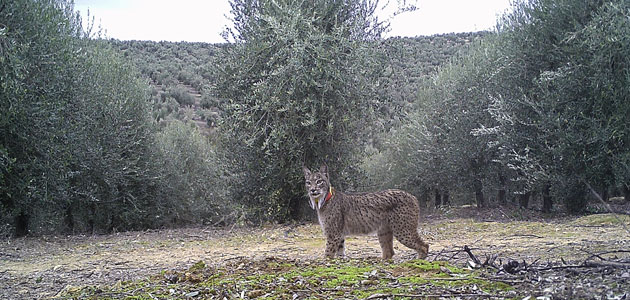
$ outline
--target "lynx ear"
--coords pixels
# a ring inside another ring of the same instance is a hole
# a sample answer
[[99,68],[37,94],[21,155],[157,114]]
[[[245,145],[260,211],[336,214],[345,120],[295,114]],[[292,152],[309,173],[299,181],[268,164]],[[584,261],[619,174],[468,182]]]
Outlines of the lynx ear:
[[305,166],[303,166],[303,170],[305,177],[307,177],[311,175],[311,171]]
[[320,173],[325,174],[327,178],[328,176],[328,169],[326,164],[322,164],[322,166],[320,168]]

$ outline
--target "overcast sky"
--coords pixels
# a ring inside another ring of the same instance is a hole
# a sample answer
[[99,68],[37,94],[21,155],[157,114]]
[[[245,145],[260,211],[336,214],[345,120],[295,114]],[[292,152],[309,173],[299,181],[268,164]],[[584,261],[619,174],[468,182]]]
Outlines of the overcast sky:
[[[106,31],[107,37],[123,40],[185,41],[198,42],[225,42],[220,34],[229,23],[230,8],[228,0],[75,0],[75,9],[81,12],[85,23],[88,9],[95,20],[96,25],[100,24]],[[430,35],[444,33],[477,31],[491,29],[495,26],[497,17],[504,13],[509,7],[510,0],[417,0],[419,9],[414,12],[401,14],[391,20],[391,31],[385,36],[411,36]],[[383,18],[391,15],[391,9],[382,11],[378,14]]]

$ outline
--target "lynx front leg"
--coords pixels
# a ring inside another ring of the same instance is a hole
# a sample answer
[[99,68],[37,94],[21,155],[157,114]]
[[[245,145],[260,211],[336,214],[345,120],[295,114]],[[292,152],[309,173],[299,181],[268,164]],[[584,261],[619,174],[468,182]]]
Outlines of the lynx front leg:
[[393,233],[389,226],[383,226],[378,232],[378,236],[380,245],[382,249],[382,257],[384,260],[388,260],[392,258],[394,254],[393,245]]
[[337,250],[337,253],[336,253],[338,257],[345,257],[345,239],[342,239],[341,242],[341,244]]
[[336,255],[341,257],[345,256],[345,241],[344,237],[334,236],[330,236],[328,237],[327,237],[325,253],[326,258],[334,258]]

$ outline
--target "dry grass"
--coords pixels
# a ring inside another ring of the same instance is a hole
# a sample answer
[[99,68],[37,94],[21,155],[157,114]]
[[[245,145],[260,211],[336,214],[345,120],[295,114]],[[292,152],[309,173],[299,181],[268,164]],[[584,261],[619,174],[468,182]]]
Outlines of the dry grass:
[[[244,258],[250,260],[273,258],[303,261],[321,260],[324,246],[324,239],[317,224],[307,224],[296,226],[270,226],[259,228],[224,229],[200,228],[121,233],[103,236],[87,236],[24,238],[4,241],[0,247],[0,298],[17,298],[51,297],[70,286],[109,284],[126,280],[135,280],[157,274],[164,270],[180,270],[188,268],[198,261],[204,261],[207,265],[222,266],[235,259]],[[580,261],[595,252],[618,250],[630,250],[630,234],[619,224],[619,220],[630,224],[629,216],[620,216],[616,218],[609,214],[558,218],[497,216],[497,211],[481,212],[467,208],[422,217],[420,229],[421,234],[431,245],[429,260],[449,260],[455,264],[465,264],[466,255],[454,255],[466,245],[471,246],[479,258],[488,255],[497,255],[502,258],[532,261],[536,259],[555,261]],[[370,258],[381,257],[377,236],[349,237],[346,242],[347,254],[350,258]],[[405,261],[414,257],[414,252],[395,242],[395,261]]]

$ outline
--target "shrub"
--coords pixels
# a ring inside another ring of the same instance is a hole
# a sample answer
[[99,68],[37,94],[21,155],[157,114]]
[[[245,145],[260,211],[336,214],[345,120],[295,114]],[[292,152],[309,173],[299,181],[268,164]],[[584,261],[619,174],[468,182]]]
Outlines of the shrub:
[[195,101],[193,96],[189,94],[186,88],[180,85],[178,85],[168,90],[170,91],[168,91],[169,96],[173,97],[181,106],[189,106],[193,105]]
[[186,224],[203,222],[214,223],[221,221],[228,223],[233,222],[238,215],[233,213],[236,206],[232,203],[226,201],[228,188],[221,177],[222,166],[213,146],[197,129],[177,120],[172,120],[156,137],[156,147],[158,166],[160,173],[160,190],[163,209],[159,217],[169,224]]

